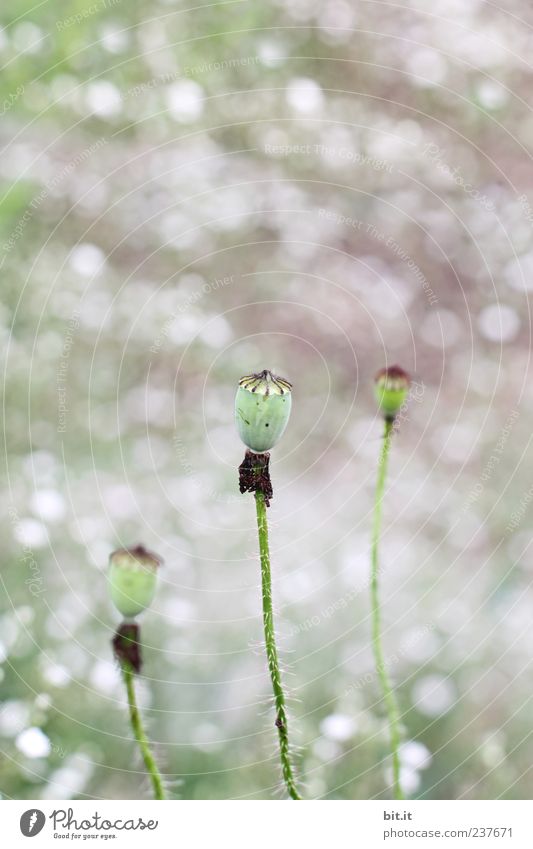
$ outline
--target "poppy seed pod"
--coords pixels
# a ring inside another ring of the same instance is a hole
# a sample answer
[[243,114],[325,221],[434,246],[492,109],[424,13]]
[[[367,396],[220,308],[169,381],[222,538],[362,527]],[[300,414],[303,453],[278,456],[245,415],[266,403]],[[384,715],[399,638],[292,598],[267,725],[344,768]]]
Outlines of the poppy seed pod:
[[157,571],[162,562],[158,556],[146,550],[141,544],[133,548],[116,550],[110,556],[110,567],[109,578],[110,596],[115,606],[122,615],[127,618],[134,617],[146,609],[151,603],[154,597],[157,583]]
[[407,372],[399,366],[395,365],[390,367],[381,369],[376,375],[375,380],[375,396],[379,406],[386,419],[390,421],[394,420],[407,398],[410,386],[410,377]]
[[242,441],[252,452],[262,453],[274,447],[281,437],[287,425],[291,409],[291,394],[292,386],[288,381],[273,374],[267,369],[257,374],[246,375],[240,379],[235,401],[235,416],[237,428]]

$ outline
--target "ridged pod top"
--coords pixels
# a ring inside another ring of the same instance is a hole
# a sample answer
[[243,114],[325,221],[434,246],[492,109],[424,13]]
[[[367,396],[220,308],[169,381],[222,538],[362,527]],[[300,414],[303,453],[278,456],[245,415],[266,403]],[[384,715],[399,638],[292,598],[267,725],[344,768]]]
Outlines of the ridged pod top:
[[243,376],[239,381],[239,386],[251,392],[267,396],[272,394],[283,395],[292,391],[292,384],[285,379],[273,374],[270,370],[262,370],[262,372]]

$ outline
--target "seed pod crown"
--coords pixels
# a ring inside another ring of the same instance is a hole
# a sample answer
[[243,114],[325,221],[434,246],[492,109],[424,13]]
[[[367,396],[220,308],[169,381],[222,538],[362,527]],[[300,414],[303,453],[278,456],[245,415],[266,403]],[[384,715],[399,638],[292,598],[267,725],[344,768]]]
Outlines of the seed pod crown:
[[253,452],[260,453],[268,451],[275,446],[285,431],[290,415],[292,399],[292,386],[290,382],[266,369],[259,373],[246,375],[240,379],[235,401],[235,417],[237,429],[244,444]]

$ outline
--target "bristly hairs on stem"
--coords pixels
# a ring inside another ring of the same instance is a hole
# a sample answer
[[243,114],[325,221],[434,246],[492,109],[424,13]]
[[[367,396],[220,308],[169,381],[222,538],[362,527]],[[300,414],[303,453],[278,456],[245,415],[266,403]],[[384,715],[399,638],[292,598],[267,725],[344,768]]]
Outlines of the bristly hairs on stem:
[[126,689],[130,721],[134,736],[153,786],[155,800],[164,800],[166,797],[162,778],[158,768],[145,731],[135,694],[135,675],[139,673],[141,668],[140,635],[140,629],[137,623],[124,623],[118,628],[113,641],[113,646],[115,657],[119,662]]
[[[162,562],[160,558],[140,545],[129,549],[119,549],[110,555],[109,589],[112,600],[119,611],[130,620],[142,612],[151,602],[155,593],[158,569]],[[126,690],[131,728],[152,783],[155,800],[164,800],[166,796],[162,777],[151,749],[138,706],[135,691],[135,676],[140,673],[142,666],[140,628],[136,621],[124,621],[117,629],[112,642],[114,655],[120,667]]]
[[400,800],[405,798],[401,783],[401,766],[399,752],[401,739],[399,712],[396,699],[386,667],[382,641],[381,614],[379,598],[379,584],[378,579],[381,572],[379,562],[379,549],[382,521],[382,512],[389,458],[395,420],[407,397],[410,381],[408,374],[399,365],[380,370],[375,379],[375,393],[377,402],[384,418],[384,434],[379,457],[372,532],[370,585],[372,620],[372,643],[376,670],[380,683],[388,718],[392,764],[394,798]]
[[267,517],[265,496],[258,490],[255,495],[261,567],[263,614],[263,622],[267,660],[274,695],[276,715],[275,723],[278,733],[282,771],[284,781],[290,797],[295,800],[301,800],[296,784],[291,762],[291,754],[290,749],[285,695],[282,687],[280,667],[274,629],[272,599],[272,587]]
[[270,450],[277,442],[286,428],[291,408],[291,383],[265,370],[257,374],[248,375],[240,380],[235,401],[235,418],[237,429],[247,449],[244,460],[239,469],[239,485],[241,493],[254,492],[260,557],[263,622],[267,663],[274,696],[275,712],[275,724],[278,734],[279,750],[283,780],[290,799],[301,800],[292,765],[285,692],[282,685],[280,665],[275,635],[272,594],[272,580],[268,532],[267,509],[273,494],[269,470]]

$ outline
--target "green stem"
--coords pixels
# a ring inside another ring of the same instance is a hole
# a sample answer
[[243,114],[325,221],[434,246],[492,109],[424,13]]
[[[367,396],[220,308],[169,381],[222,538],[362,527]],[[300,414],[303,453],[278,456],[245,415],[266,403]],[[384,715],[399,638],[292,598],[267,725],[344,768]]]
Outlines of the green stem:
[[381,635],[381,615],[379,603],[378,581],[379,569],[379,545],[381,532],[382,514],[382,509],[390,449],[393,432],[393,421],[386,419],[384,438],[380,454],[375,500],[373,529],[372,534],[371,575],[372,635],[373,650],[377,673],[380,681],[388,717],[392,758],[394,798],[399,799],[405,798],[401,787],[399,750],[400,742],[399,713],[395,697],[386,668]]
[[122,663],[122,670],[127,693],[131,725],[145,764],[153,785],[155,799],[162,800],[166,799],[162,778],[151,750],[148,739],[144,730],[140,714],[136,700],[134,682],[134,671],[128,663]]
[[261,567],[262,585],[263,620],[268,666],[274,694],[276,713],[276,726],[278,730],[281,763],[283,778],[290,797],[295,800],[301,800],[295,781],[291,764],[285,696],[282,687],[278,655],[276,646],[273,619],[271,575],[267,517],[265,498],[262,492],[256,492],[255,496]]

